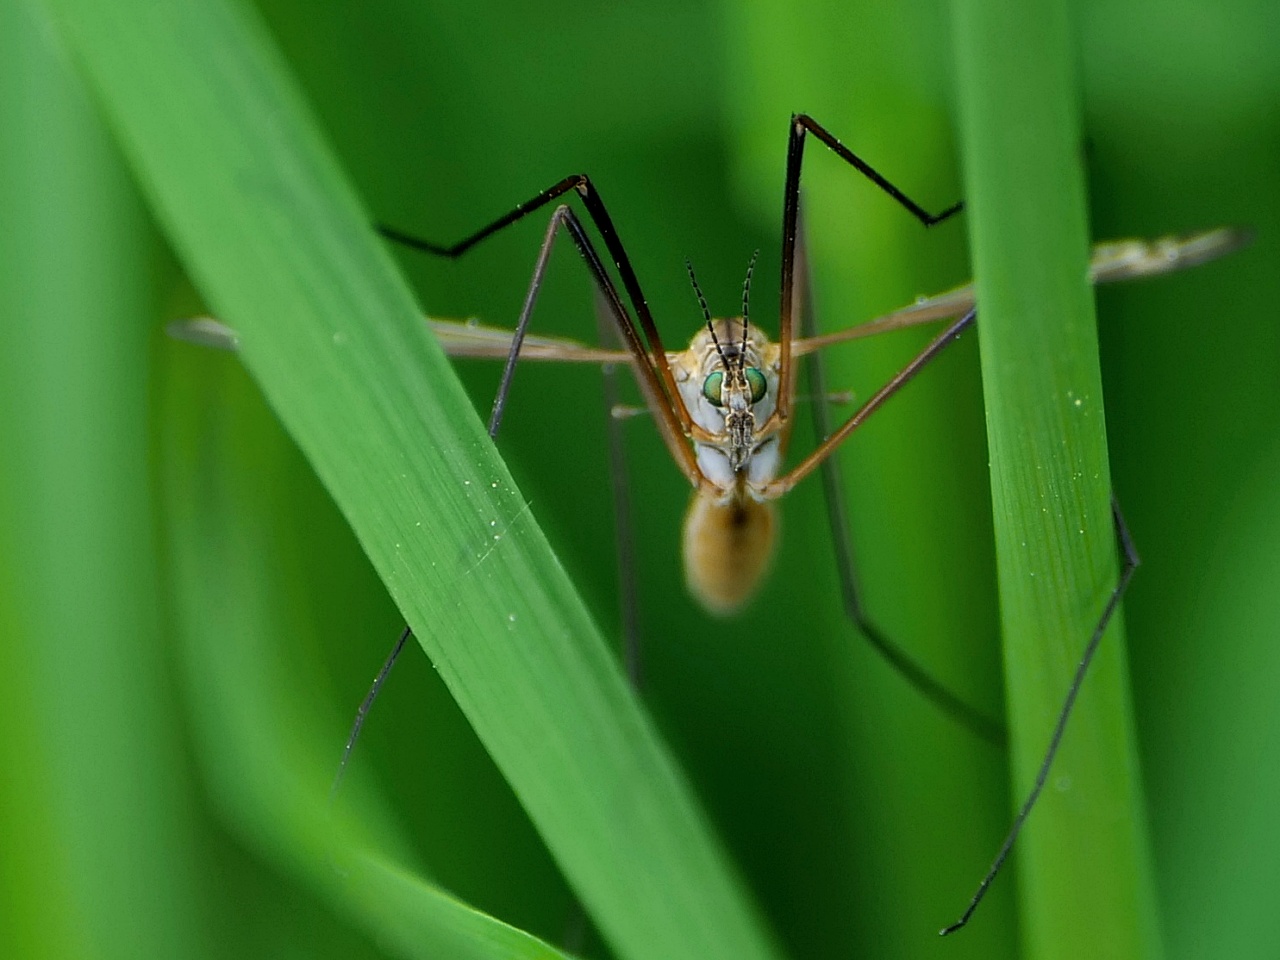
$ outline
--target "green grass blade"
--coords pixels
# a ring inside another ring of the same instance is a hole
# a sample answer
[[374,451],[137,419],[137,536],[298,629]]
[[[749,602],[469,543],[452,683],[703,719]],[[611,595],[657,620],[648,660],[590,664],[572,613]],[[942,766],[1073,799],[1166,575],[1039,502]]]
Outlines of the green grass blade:
[[[1075,665],[1116,578],[1116,553],[1109,508],[1110,483],[1092,298],[1084,282],[1088,232],[1069,27],[1066,4],[962,1],[955,3],[960,101],[969,215],[981,316],[979,326],[988,431],[1016,803],[1029,788]],[[1016,850],[1026,940],[1032,957],[1159,957],[1161,952],[1120,625],[1115,623],[1090,673],[1049,783]]]
[[395,944],[401,956],[466,960],[554,960],[565,955],[531,936],[466,905],[436,885],[406,870],[397,860],[411,845],[380,830],[376,841],[368,828],[369,802],[356,805],[366,817],[354,822],[346,810],[360,795],[353,781],[333,805],[319,786],[332,778],[338,740],[334,726],[304,693],[322,686],[321,670],[306,660],[310,612],[295,605],[292,595],[300,573],[289,546],[298,522],[289,509],[296,492],[290,465],[297,458],[238,364],[169,343],[159,399],[162,411],[162,488],[169,519],[168,547],[178,631],[185,641],[191,703],[210,790],[240,832],[367,930],[376,941]]
[[624,958],[772,957],[768,937],[680,774],[631,693],[438,350],[423,331],[411,302],[253,21],[231,3],[114,3],[56,0],[57,8],[107,107],[154,207],[213,309],[242,331],[245,362],[353,528],[449,687],[611,945]]
[[136,191],[43,7],[23,0],[0,6],[0,321],[0,710],[2,784],[0,800],[0,954],[15,958],[207,956],[203,892],[194,864],[200,855],[178,733],[166,720],[171,699],[158,620],[146,426],[151,273],[157,245]]

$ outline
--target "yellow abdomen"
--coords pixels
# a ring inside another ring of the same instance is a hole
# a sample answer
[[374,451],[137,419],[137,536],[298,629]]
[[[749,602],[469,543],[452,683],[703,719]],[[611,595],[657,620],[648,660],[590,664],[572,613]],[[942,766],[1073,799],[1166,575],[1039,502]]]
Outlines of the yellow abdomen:
[[694,494],[686,514],[683,531],[683,552],[686,580],[689,590],[710,613],[726,616],[737,611],[755,592],[769,565],[777,528],[776,511],[772,503],[762,503],[746,498],[718,504],[710,496]]

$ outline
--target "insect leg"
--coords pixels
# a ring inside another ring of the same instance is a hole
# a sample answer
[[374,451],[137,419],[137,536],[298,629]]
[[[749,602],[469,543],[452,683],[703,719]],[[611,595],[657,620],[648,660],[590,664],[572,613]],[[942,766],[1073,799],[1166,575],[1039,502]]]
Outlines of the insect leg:
[[[1001,746],[1007,743],[1006,732],[1001,725],[965,702],[932,677],[921,665],[868,618],[858,592],[849,521],[838,460],[829,455],[821,463],[821,475],[830,531],[841,589],[842,604],[847,617],[880,655],[921,695],[949,716],[985,740]],[[805,357],[810,390],[813,394],[812,415],[814,433],[821,441],[832,433],[825,372],[820,353],[814,352]],[[816,313],[802,228],[798,236],[796,260],[798,278],[796,311],[805,337],[816,334]]]
[[[568,231],[591,274],[608,315],[632,354],[632,362],[642,392],[654,416],[672,459],[695,487],[702,485],[703,479],[692,448],[682,440],[687,433],[680,419],[687,420],[688,414],[673,385],[670,394],[665,392],[663,376],[672,377],[665,352],[649,338],[650,349],[645,346],[591,240],[574,211],[566,205],[559,205],[552,216],[536,263],[533,277],[512,342],[490,423],[494,430],[500,423],[516,361],[546,270],[554,240],[561,228]],[[658,356],[661,360],[660,370],[657,361]]]
[[[635,358],[638,378],[649,381],[644,388],[647,397],[654,395],[661,398],[661,418],[668,420],[667,430],[673,429],[681,436],[689,436],[693,425],[688,413],[680,401],[665,349],[636,274],[607,209],[589,177],[584,174],[576,174],[563,179],[452,246],[435,244],[387,226],[379,226],[380,232],[389,239],[418,250],[450,259],[457,258],[480,242],[571,191],[576,192],[600,235],[636,314],[636,322],[631,320],[600,259],[575,216],[564,221],[599,286],[604,287],[624,340]],[[692,454],[686,451],[672,456],[692,480],[688,467],[696,466]]]
[[411,627],[406,624],[388,656],[379,670],[368,692],[358,708],[354,722],[343,749],[338,769],[330,789],[330,801],[334,798],[340,787],[356,744],[372,706],[406,644],[413,635]]
[[1001,847],[967,907],[958,920],[940,931],[940,935],[945,936],[955,932],[967,924],[1003,865],[1044,787],[1083,682],[1102,639],[1141,561],[1114,493],[1111,502],[1116,536],[1121,556],[1121,570],[1100,617],[1085,647],[1061,708],[1032,788],[1023,802]]
[[[945,937],[966,925],[1001,868],[1044,787],[1083,682],[1105,632],[1127,589],[1140,560],[1118,504],[1113,495],[1112,508],[1117,540],[1122,557],[1121,573],[1090,636],[1069,687],[1032,789],[1020,808],[1005,840],[965,911],[956,922],[940,931]],[[970,310],[965,316],[952,324],[874,395],[839,428],[824,440],[812,454],[767,489],[768,497],[780,496],[828,459],[836,447],[890,397],[961,334],[976,318],[976,310]]]
[[787,473],[773,481],[764,488],[764,498],[775,499],[782,496],[821,465],[845,439],[947,347],[958,339],[968,327],[972,326],[976,318],[976,309],[971,309],[963,316],[953,322],[914,358],[866,401],[838,428],[824,439],[813,451]]
[[[617,368],[612,364],[605,364],[602,369],[607,416],[607,434],[618,569],[619,600],[623,638],[623,661],[626,674],[633,688],[639,690],[643,681],[643,664],[640,637],[639,602],[634,547],[635,543],[625,446],[620,420],[614,413],[620,402]],[[609,347],[609,341],[617,335],[607,318],[608,306],[598,292],[594,303],[601,344]]]
[[[488,424],[490,438],[495,440],[500,429],[516,365],[544,279],[556,238],[562,228],[568,231],[590,271],[596,284],[599,301],[631,350],[638,381],[675,461],[696,487],[702,482],[702,476],[690,447],[681,439],[673,405],[685,409],[672,390],[672,402],[666,401],[662,383],[613,282],[579,219],[570,207],[561,203],[554,211],[548,225],[512,341]],[[370,708],[406,643],[412,635],[412,629],[406,625],[361,705],[345,746],[331,794],[338,789]],[[456,256],[481,240],[577,185],[577,178],[570,178],[521,207],[451,248],[442,248],[416,240],[409,245],[445,256]],[[659,343],[657,350],[669,378],[670,372]],[[604,224],[612,229],[604,212]],[[404,241],[404,234],[393,237]]]
[[789,418],[794,392],[794,375],[791,359],[793,332],[792,313],[797,230],[799,211],[799,190],[805,138],[810,132],[835,153],[902,206],[926,227],[942,222],[964,209],[962,203],[957,203],[935,215],[927,212],[809,116],[799,113],[791,118],[784,189],[781,297],[779,338],[781,346],[780,361],[780,379],[777,404],[777,415],[784,423]]

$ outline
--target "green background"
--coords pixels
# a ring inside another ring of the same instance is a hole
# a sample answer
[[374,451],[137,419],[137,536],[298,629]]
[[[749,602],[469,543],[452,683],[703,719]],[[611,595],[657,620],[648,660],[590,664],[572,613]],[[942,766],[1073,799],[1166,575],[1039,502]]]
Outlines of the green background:
[[[235,359],[165,341],[162,324],[208,307],[154,219],[97,113],[113,94],[79,83],[73,61],[90,45],[71,2],[57,3],[76,55],[40,3],[10,0],[0,22],[0,311],[0,770],[0,954],[7,956],[467,956],[404,928],[406,914],[451,930],[448,909],[398,902],[323,846],[324,791],[355,707],[403,621],[340,514]],[[1245,223],[1259,234],[1251,250],[1193,273],[1101,292],[1097,307],[1114,483],[1145,561],[1124,610],[1164,952],[1171,957],[1260,956],[1275,942],[1280,833],[1275,827],[1280,551],[1280,342],[1276,321],[1280,203],[1280,18],[1272,4],[1093,3],[1072,6],[1091,225],[1097,239]],[[590,172],[610,208],[669,343],[679,343],[698,321],[682,262],[691,258],[715,313],[736,313],[742,274],[756,247],[755,318],[767,324],[777,292],[778,229],[787,116],[810,112],[923,205],[937,211],[961,194],[953,42],[944,5],[434,5],[386,0],[375,4],[264,2],[246,15],[261,18],[370,216],[443,241],[460,236],[568,173]],[[648,709],[787,956],[1023,956],[1014,877],[1003,877],[971,929],[946,942],[934,935],[963,905],[1001,838],[1012,805],[1006,758],[923,703],[842,621],[818,483],[806,482],[785,502],[775,574],[741,619],[709,620],[683,592],[677,537],[688,490],[644,418],[627,422]],[[862,587],[871,616],[951,688],[995,716],[1003,710],[990,499],[976,338],[967,338],[843,448]],[[575,901],[555,862],[425,657],[412,647],[374,710],[334,812],[463,901],[550,943],[574,945]],[[498,449],[605,637],[620,633],[599,372],[522,366]],[[844,326],[966,279],[964,219],[929,232],[813,144],[805,180],[821,324]],[[508,325],[518,311],[545,221],[536,216],[453,265],[395,252],[426,311]],[[589,282],[564,244],[536,319],[541,331],[593,338]],[[829,362],[832,384],[867,395],[928,337],[917,331],[845,348]],[[498,370],[469,361],[457,368],[485,412]],[[136,90],[159,92],[164,79],[139,58]],[[475,956],[549,956],[524,941]],[[241,91],[210,76],[211,95],[235,105]],[[610,955],[591,931],[579,951]]]

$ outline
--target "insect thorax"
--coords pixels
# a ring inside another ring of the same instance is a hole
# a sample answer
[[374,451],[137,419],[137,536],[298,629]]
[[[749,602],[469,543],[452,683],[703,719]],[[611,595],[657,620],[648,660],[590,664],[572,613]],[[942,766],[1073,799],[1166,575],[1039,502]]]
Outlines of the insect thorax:
[[687,350],[672,357],[672,368],[682,400],[693,422],[710,436],[693,442],[699,466],[706,479],[723,493],[725,499],[743,495],[759,500],[757,493],[778,474],[781,458],[776,428],[764,429],[775,409],[778,383],[779,348],[752,325],[745,335],[741,319],[715,320],[712,331],[704,327],[693,339]]

